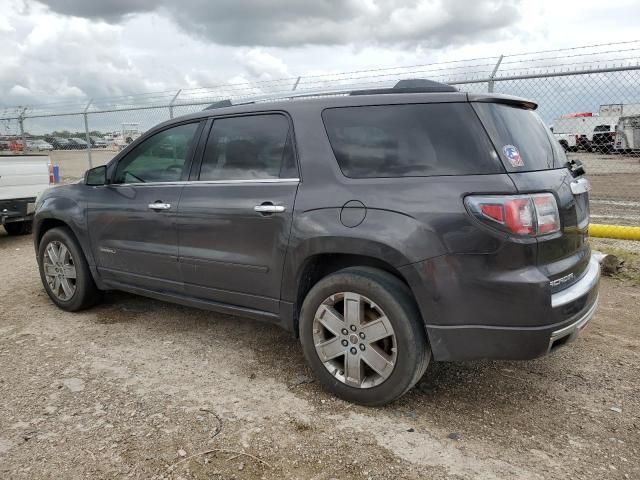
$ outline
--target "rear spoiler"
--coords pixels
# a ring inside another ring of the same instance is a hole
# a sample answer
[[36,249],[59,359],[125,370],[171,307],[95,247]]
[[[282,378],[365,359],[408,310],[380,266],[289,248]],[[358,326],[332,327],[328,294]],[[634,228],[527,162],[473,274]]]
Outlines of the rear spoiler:
[[479,94],[469,93],[467,95],[470,102],[492,103],[505,104],[529,110],[537,110],[538,104],[531,100],[519,97],[509,95],[497,94]]

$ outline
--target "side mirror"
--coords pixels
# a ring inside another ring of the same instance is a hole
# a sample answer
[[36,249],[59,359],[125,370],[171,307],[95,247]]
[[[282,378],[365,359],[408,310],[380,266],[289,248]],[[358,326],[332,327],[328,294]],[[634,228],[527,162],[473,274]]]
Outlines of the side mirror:
[[107,167],[103,165],[101,166],[95,167],[86,171],[85,176],[85,184],[89,186],[101,186],[107,184]]

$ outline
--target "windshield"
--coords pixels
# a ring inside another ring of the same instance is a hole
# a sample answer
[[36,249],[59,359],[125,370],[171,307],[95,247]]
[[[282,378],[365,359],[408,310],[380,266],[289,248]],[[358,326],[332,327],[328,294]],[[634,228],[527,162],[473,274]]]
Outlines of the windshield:
[[516,172],[545,170],[564,167],[567,159],[561,146],[534,111],[509,105],[493,103],[473,103],[474,107],[494,144],[497,152],[508,172]]

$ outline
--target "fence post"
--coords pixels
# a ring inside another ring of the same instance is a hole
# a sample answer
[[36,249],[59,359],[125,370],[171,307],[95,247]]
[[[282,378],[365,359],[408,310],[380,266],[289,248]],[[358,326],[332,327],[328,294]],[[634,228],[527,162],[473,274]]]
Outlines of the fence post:
[[92,169],[92,154],[91,141],[89,132],[88,121],[88,114],[87,112],[92,102],[92,99],[90,99],[85,108],[83,113],[85,130],[86,139],[87,145],[87,149],[89,168]]
[[488,88],[488,92],[493,94],[494,90],[494,79],[496,75],[502,61],[504,57],[504,55],[500,55],[500,56],[492,72],[489,77]]
[[298,86],[301,79],[301,76],[298,76],[294,85],[292,89],[292,91],[295,91],[297,87]]
[[173,113],[173,109],[175,102],[180,94],[182,90],[183,89],[179,89],[172,99],[169,104],[169,113],[170,119],[173,119],[174,118]]
[[27,147],[26,146],[26,138],[24,128],[24,120],[25,116],[24,115],[28,107],[24,107],[21,112],[18,118],[19,122],[20,135],[22,143],[22,154],[25,155]]

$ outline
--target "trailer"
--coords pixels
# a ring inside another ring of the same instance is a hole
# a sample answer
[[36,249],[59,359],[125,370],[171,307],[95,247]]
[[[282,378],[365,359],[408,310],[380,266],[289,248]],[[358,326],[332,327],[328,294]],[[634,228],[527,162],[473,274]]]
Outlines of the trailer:
[[624,116],[620,118],[616,128],[615,143],[615,147],[616,152],[620,153],[636,151],[640,151],[640,115],[633,115],[631,116]]

